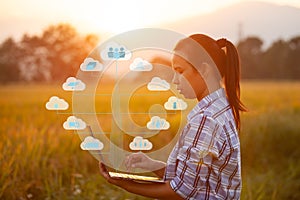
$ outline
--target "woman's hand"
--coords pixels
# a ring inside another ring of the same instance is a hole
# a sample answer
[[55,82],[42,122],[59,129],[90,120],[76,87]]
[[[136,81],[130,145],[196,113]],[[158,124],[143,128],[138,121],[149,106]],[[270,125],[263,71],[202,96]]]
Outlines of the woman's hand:
[[[171,187],[169,182],[161,183],[139,183],[129,180],[122,179],[110,177],[105,165],[103,163],[99,162],[99,167],[101,176],[107,180],[110,183],[117,186],[122,188],[129,192],[148,197],[152,198],[167,199],[182,199],[179,195],[175,193]],[[134,155],[135,158],[139,161],[134,163],[140,163],[141,161],[152,162],[146,159],[149,159],[151,160],[148,156],[144,155],[137,155],[139,156]],[[142,164],[137,166],[146,166]]]
[[125,161],[124,162],[125,166],[129,171],[134,168],[139,168],[145,170],[154,172],[157,176],[162,177],[163,177],[166,164],[163,162],[156,160],[154,160],[149,157],[145,154],[141,152],[137,152],[139,153],[133,153],[126,157]]
[[105,165],[101,162],[99,162],[99,168],[101,176],[107,180],[107,181],[111,178],[107,170]]
[[103,163],[99,162],[99,168],[101,176],[107,181],[112,184],[120,187],[124,189],[126,189],[126,185],[127,185],[132,182],[132,181],[119,178],[114,178],[110,177],[110,176],[107,170],[105,165]]
[[153,171],[155,166],[155,161],[153,160],[145,154],[141,152],[137,152],[139,153],[133,153],[126,157],[125,161],[124,163],[126,167],[129,171],[134,168],[138,168],[146,170]]

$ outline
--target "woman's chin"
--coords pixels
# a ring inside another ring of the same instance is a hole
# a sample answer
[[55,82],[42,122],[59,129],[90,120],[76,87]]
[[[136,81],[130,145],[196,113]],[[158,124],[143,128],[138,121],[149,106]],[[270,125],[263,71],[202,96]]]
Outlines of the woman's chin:
[[187,94],[181,92],[179,93],[185,97],[183,98],[190,99],[190,96]]
[[189,94],[180,92],[180,94],[184,96],[184,98],[189,99],[193,99],[198,98],[193,94]]

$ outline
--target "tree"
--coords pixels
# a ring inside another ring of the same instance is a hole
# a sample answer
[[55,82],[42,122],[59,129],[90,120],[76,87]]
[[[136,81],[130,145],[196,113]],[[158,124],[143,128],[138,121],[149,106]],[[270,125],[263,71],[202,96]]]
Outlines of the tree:
[[91,34],[84,36],[79,35],[74,27],[68,24],[59,24],[57,25],[52,25],[45,29],[41,36],[33,36],[31,37],[25,34],[22,39],[19,45],[21,50],[21,56],[19,60],[19,66],[22,78],[27,81],[62,81],[69,76],[75,76],[78,69],[81,63],[98,41],[98,37]]
[[239,42],[237,46],[238,51],[240,56],[242,69],[242,78],[258,78],[262,77],[261,70],[261,64],[262,48],[263,42],[260,38],[256,37],[249,37],[244,40]]
[[282,40],[277,40],[264,52],[262,62],[264,69],[264,77],[274,79],[288,79],[289,77],[289,69],[287,65],[287,61],[289,50],[289,48],[286,42]]
[[33,36],[31,37],[25,34],[24,35],[22,39],[19,44],[21,52],[20,58],[18,59],[18,63],[22,79],[26,81],[47,81],[51,79],[51,75],[49,71],[51,67],[51,63],[48,59],[49,50],[45,47],[45,43],[44,42],[41,38],[37,36]]
[[289,69],[290,73],[288,74],[290,75],[289,77],[293,79],[300,79],[300,42],[300,36],[299,36],[292,38],[288,43],[289,48],[289,52],[287,57],[287,61],[286,64]]
[[20,54],[20,50],[17,45],[15,41],[11,38],[8,38],[1,44],[0,49],[0,81],[1,83],[5,83],[15,81],[19,81],[20,79],[20,72],[18,68],[18,64],[17,59],[18,58]]
[[44,43],[45,47],[48,52],[47,58],[51,64],[50,72],[52,79],[59,80],[64,79],[69,76],[75,76],[78,69],[81,63],[88,54],[92,50],[91,47],[95,45],[98,39],[95,35],[88,35],[85,37],[81,37],[77,32],[74,27],[68,24],[59,24],[54,26],[49,26],[43,33],[41,39]]

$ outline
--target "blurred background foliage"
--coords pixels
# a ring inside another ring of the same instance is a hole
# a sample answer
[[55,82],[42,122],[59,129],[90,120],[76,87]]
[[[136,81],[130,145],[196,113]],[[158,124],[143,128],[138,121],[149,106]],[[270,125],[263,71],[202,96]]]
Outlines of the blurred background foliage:
[[[9,37],[0,44],[0,83],[19,82],[53,82],[62,81],[69,76],[75,76],[80,65],[84,58],[88,56],[90,52],[100,40],[98,36],[92,34],[80,35],[72,25],[68,24],[59,24],[55,25],[51,25],[44,30],[41,35],[34,35],[30,36],[25,33],[20,41],[16,41]],[[240,55],[242,70],[242,79],[289,79],[296,80],[300,79],[300,36],[294,37],[287,41],[281,40],[274,41],[269,47],[263,50],[263,42],[258,36],[249,36],[236,44]]]
[[83,60],[88,56],[90,52],[96,45],[99,41],[98,36],[92,34],[84,35],[80,35],[73,26],[66,24],[59,24],[55,25],[52,25],[45,29],[41,35],[36,35],[30,36],[25,33],[20,41],[15,41],[11,38],[7,38],[0,46],[0,83],[17,82],[46,82],[61,81],[65,79],[69,76],[74,76]]

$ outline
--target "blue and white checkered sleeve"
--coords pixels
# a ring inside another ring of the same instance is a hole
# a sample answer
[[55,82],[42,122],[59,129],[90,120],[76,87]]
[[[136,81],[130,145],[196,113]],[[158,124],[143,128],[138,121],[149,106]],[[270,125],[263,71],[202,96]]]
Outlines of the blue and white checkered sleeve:
[[180,149],[177,157],[178,161],[175,178],[171,180],[170,184],[174,191],[178,193],[181,196],[186,199],[192,199],[196,196],[201,195],[201,191],[204,196],[207,189],[206,184],[208,179],[211,172],[211,165],[213,157],[219,157],[219,151],[216,144],[219,135],[219,127],[216,122],[212,119],[208,117],[204,116],[199,116],[199,118],[194,120],[190,122],[190,128],[186,135],[184,139],[183,145]]

